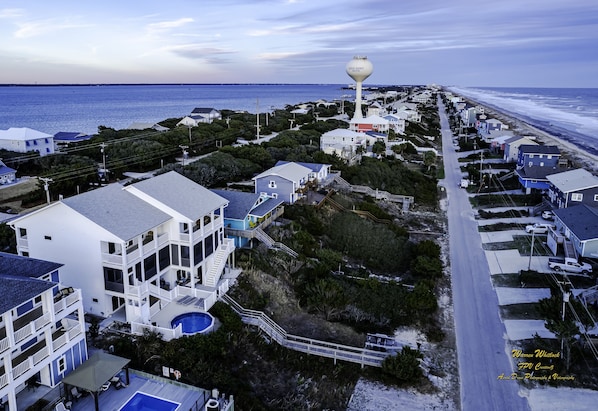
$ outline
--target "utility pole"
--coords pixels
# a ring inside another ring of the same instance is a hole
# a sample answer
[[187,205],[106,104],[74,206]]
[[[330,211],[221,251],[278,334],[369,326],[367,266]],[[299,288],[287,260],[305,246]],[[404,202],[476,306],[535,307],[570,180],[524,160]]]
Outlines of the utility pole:
[[535,229],[532,229],[532,239],[531,244],[530,255],[528,263],[528,271],[530,271],[531,265],[531,263],[534,247]]
[[259,143],[260,135],[260,129],[259,102],[259,97],[256,101],[256,130],[257,140]]
[[50,204],[50,200],[49,185],[50,182],[53,182],[53,179],[49,178],[39,177],[37,178],[42,181],[44,184],[44,189],[46,193],[46,195],[47,203]]
[[189,153],[185,150],[189,147],[184,145],[179,145],[179,149],[180,147],[182,151],[182,166],[184,169],[185,163],[185,158],[187,155]]
[[107,176],[106,163],[106,158],[105,149],[107,145],[103,142],[100,144],[103,161],[103,174],[104,180],[108,180]]
[[294,128],[293,127],[293,123],[295,122],[295,119],[289,119],[290,125],[290,129]]
[[189,130],[189,143],[191,146],[192,141],[191,130],[192,127],[190,123],[188,126]]

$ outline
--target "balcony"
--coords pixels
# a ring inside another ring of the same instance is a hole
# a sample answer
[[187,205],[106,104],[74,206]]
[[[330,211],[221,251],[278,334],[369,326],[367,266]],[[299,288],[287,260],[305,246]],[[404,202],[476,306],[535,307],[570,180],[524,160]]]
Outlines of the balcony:
[[13,380],[15,380],[22,375],[49,356],[49,352],[48,348],[45,344],[45,340],[37,343],[32,346],[14,358],[12,362],[13,366]]
[[121,254],[117,254],[113,253],[114,254],[106,253],[102,253],[102,261],[103,263],[107,263],[121,265],[123,260],[123,256]]
[[13,324],[15,343],[18,343],[50,323],[50,313],[44,313],[41,307],[37,307],[28,313],[16,319]]
[[59,294],[55,297],[54,310],[55,314],[59,313],[69,307],[76,303],[81,299],[80,290],[77,289],[67,294]]
[[54,351],[65,345],[81,334],[83,332],[81,327],[78,321],[73,319],[65,318],[61,320],[62,327],[52,334],[52,346]]

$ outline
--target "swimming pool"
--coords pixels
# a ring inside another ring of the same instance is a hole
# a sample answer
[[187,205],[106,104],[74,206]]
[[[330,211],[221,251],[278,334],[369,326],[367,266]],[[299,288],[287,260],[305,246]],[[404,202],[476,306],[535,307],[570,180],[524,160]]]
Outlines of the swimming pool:
[[181,403],[177,403],[137,391],[118,411],[176,411]]
[[210,331],[213,327],[214,323],[214,318],[209,313],[191,312],[189,313],[182,314],[174,318],[171,322],[171,326],[174,330],[180,323],[182,326],[182,332],[185,334],[191,334],[202,333]]

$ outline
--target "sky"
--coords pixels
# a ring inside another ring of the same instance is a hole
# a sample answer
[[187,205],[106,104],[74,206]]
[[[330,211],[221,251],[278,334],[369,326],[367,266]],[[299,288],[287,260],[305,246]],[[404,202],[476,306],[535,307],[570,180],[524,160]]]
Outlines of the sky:
[[353,56],[367,56],[375,70],[363,85],[436,84],[449,86],[540,87],[598,87],[598,1],[594,0],[273,0],[156,0],[134,1],[0,0],[0,84],[209,83],[289,83],[348,84],[352,82],[344,69]]

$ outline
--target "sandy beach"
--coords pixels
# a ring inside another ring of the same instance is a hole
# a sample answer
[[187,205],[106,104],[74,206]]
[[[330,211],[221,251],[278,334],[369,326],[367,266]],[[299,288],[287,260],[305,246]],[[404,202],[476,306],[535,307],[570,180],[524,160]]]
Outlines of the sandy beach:
[[568,141],[544,130],[542,130],[524,121],[474,100],[462,96],[465,100],[469,100],[476,105],[482,106],[489,118],[495,118],[508,125],[515,135],[526,136],[534,136],[539,143],[547,145],[555,145],[560,149],[563,156],[569,159],[573,168],[584,168],[598,176],[598,156],[588,152]]

